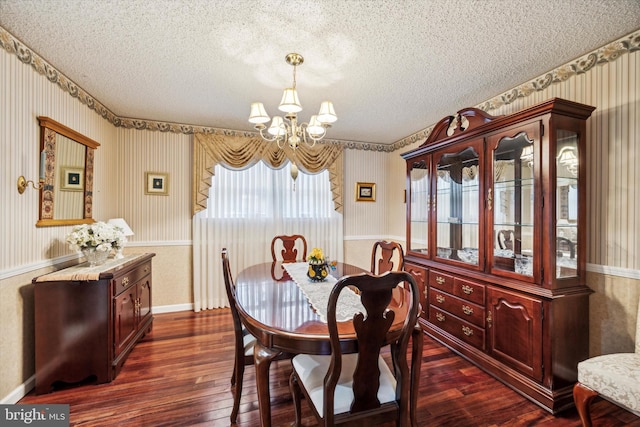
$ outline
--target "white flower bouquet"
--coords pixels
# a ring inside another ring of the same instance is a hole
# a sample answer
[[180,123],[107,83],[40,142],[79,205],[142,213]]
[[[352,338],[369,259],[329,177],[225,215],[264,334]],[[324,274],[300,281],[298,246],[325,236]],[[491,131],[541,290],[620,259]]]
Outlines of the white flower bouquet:
[[104,252],[113,249],[117,250],[123,248],[127,240],[121,228],[102,222],[95,222],[97,223],[79,225],[74,227],[71,233],[67,236],[66,240],[69,245],[70,249],[76,251],[89,249],[93,249]]

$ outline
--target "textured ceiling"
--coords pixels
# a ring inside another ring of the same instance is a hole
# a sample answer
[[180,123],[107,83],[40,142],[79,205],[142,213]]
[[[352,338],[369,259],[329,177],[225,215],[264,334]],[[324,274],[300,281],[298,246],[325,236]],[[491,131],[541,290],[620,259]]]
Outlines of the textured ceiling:
[[293,68],[283,61],[287,52],[300,52],[306,60],[297,70],[298,91],[304,110],[298,116],[306,121],[324,99],[333,100],[339,119],[328,132],[332,139],[390,144],[437,122],[442,117],[469,106],[473,106],[607,44],[640,28],[640,0],[327,0],[230,0],[226,1],[194,0],[0,0],[0,25],[120,117],[161,121],[238,130],[253,130],[247,119],[251,101],[261,101],[272,116],[276,113],[283,88],[291,85]]

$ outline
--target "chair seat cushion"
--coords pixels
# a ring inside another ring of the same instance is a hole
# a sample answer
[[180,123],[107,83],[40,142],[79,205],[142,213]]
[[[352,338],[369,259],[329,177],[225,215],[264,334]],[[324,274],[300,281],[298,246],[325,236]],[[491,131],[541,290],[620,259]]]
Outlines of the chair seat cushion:
[[578,381],[608,399],[629,409],[637,415],[640,411],[640,354],[632,353],[619,353],[599,356],[588,359],[578,364]]
[[251,334],[245,331],[244,332],[243,339],[244,351],[244,355],[247,356],[252,356],[254,353],[254,348],[256,341],[256,337]]
[[[320,415],[324,413],[323,397],[324,379],[329,367],[331,356],[326,356],[299,354],[292,359],[293,367],[301,383],[308,393],[312,403]],[[334,414],[348,413],[354,399],[353,390],[353,374],[355,370],[358,358],[358,354],[350,354],[342,356],[342,371],[334,394]],[[380,356],[379,360],[380,378],[380,386],[377,396],[381,404],[396,401],[396,380],[384,359]]]

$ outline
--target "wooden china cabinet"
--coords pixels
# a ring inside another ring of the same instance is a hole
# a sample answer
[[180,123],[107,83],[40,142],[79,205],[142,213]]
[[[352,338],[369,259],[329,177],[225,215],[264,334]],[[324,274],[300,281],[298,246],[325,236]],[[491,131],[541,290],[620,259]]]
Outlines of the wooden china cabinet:
[[467,108],[438,122],[427,140],[418,148],[401,155],[407,161],[407,241],[405,269],[414,275],[422,290],[421,323],[425,332],[553,414],[573,405],[572,387],[577,379],[577,363],[588,357],[588,302],[590,291],[585,285],[585,137],[586,121],[595,108],[556,98],[511,115],[494,117],[474,108]]

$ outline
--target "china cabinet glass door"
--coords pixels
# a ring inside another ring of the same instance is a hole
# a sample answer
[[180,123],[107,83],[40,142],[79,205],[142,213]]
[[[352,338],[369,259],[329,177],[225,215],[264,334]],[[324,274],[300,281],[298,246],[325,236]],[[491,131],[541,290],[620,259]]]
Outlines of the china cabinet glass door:
[[436,188],[433,209],[436,213],[435,236],[436,250],[435,257],[441,260],[451,260],[464,263],[468,266],[473,266],[477,267],[481,265],[480,240],[480,182],[482,174],[482,139],[474,142],[434,155]]
[[408,250],[428,256],[429,228],[429,214],[431,202],[430,191],[430,166],[429,157],[418,160],[412,163],[409,173],[410,184],[409,195],[409,201],[410,205],[409,214],[409,235]]
[[488,188],[486,199],[490,225],[493,231],[492,252],[489,257],[492,272],[498,274],[502,273],[515,274],[533,279],[540,263],[535,254],[539,253],[536,249],[536,236],[535,232],[536,216],[536,177],[539,159],[538,146],[535,142],[538,138],[538,126],[534,125],[489,139],[489,145],[492,149],[491,167],[492,171],[493,185]]
[[574,132],[558,129],[557,134],[556,170],[556,278],[565,278],[577,276],[577,262],[578,254],[577,250],[578,240],[578,183],[578,158],[578,135]]

